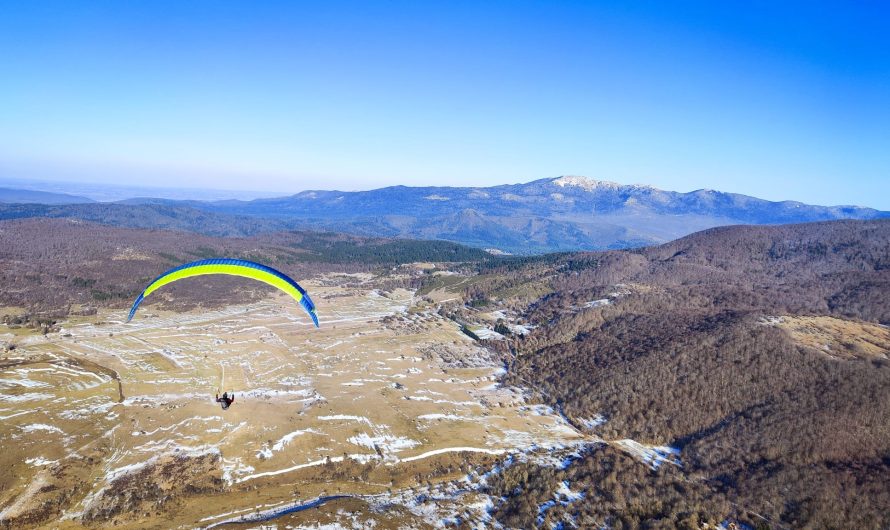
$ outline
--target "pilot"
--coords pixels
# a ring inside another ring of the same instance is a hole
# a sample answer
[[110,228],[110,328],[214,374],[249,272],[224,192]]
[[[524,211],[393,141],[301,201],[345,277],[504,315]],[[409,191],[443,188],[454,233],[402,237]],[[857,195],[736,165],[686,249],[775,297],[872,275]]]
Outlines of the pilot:
[[216,396],[215,401],[221,404],[223,410],[227,409],[235,400],[235,396],[234,392],[229,398],[228,392],[224,392],[221,398],[217,392]]

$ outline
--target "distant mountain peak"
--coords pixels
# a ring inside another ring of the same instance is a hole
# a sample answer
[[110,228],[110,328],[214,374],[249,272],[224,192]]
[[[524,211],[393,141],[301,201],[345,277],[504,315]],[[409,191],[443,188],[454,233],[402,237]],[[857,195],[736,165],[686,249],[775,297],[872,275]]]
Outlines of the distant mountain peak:
[[[627,185],[575,175],[481,188],[438,186],[413,187],[395,186],[365,191],[308,190],[289,197],[265,198],[252,201],[186,202],[152,199],[133,200],[132,204],[143,205],[136,220],[125,217],[129,213],[108,205],[66,207],[39,207],[23,204],[0,205],[0,218],[44,216],[78,217],[102,222],[176,229],[192,229],[211,234],[244,235],[258,232],[312,228],[370,236],[436,238],[518,254],[558,251],[623,248],[660,243],[711,227],[732,224],[785,224],[846,218],[869,219],[890,217],[890,213],[859,207],[809,205],[791,201],[773,202],[740,194],[703,189],[685,193],[641,185]],[[222,216],[206,217],[207,211]]]
[[655,190],[651,186],[637,185],[626,185],[610,181],[599,180],[583,176],[568,175],[556,178],[551,181],[554,185],[561,187],[578,187],[586,191],[591,192],[603,190],[640,189]]

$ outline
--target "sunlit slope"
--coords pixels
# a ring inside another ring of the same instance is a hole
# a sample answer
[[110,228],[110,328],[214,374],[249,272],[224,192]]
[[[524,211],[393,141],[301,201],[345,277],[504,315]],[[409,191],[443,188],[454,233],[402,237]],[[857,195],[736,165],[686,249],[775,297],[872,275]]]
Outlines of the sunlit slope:
[[[500,366],[452,323],[419,304],[410,291],[399,289],[386,293],[361,285],[370,276],[351,276],[307,284],[319,308],[321,328],[316,330],[298,307],[283,296],[213,311],[166,313],[149,306],[127,325],[122,313],[103,314],[100,321],[68,322],[60,333],[23,339],[3,361],[0,442],[9,449],[0,455],[2,490],[0,520],[14,523],[47,522],[60,516],[72,525],[117,523],[163,527],[193,524],[203,518],[230,512],[233,503],[244,510],[271,500],[280,501],[332,492],[373,493],[417,484],[417,475],[428,476],[435,467],[455,465],[455,457],[485,459],[536,444],[547,448],[583,437],[547,408],[525,406],[521,392],[494,384]],[[236,402],[225,412],[212,400],[217,389],[236,392]],[[448,364],[430,346],[449,349]],[[348,281],[360,287],[343,288]]]
[[779,327],[789,332],[794,342],[821,352],[826,355],[841,359],[887,359],[890,354],[890,329],[884,326],[826,316],[783,316],[765,319],[765,322]]

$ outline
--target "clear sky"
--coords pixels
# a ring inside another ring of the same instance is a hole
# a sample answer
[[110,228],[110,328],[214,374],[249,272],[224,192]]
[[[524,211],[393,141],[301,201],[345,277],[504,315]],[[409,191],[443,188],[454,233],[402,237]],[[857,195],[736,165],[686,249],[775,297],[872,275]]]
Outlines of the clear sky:
[[859,204],[890,210],[890,2],[862,0],[837,2],[728,1],[672,2],[446,1],[146,1],[0,1],[0,177],[297,192],[306,189],[367,189],[391,184],[483,186],[570,174],[683,191],[706,188],[821,204]]

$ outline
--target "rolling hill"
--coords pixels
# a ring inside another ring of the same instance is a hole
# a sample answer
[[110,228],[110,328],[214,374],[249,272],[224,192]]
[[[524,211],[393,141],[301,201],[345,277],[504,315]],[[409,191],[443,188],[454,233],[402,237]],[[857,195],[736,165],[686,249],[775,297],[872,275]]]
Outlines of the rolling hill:
[[90,203],[95,201],[85,197],[61,193],[2,187],[0,190],[0,203],[28,203],[51,204],[67,204]]
[[[562,410],[573,423],[607,439],[628,439],[650,447],[673,447],[680,463],[645,475],[621,454],[599,451],[586,455],[584,463],[566,474],[531,465],[496,490],[510,500],[500,508],[499,521],[514,528],[534,524],[536,500],[549,498],[564,480],[589,483],[587,501],[571,514],[624,527],[692,527],[709,518],[740,520],[753,528],[885,528],[890,522],[886,509],[890,498],[890,401],[886,398],[890,382],[890,220],[831,222],[776,226],[738,226],[709,229],[660,246],[632,250],[536,257],[521,262],[480,264],[476,281],[464,289],[467,305],[480,312],[490,307],[523,320],[531,334],[511,335],[508,326],[501,326],[513,356],[504,382],[532,386],[547,403]],[[532,502],[515,491],[537,493]]]

